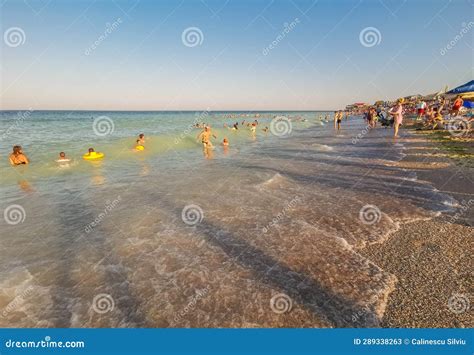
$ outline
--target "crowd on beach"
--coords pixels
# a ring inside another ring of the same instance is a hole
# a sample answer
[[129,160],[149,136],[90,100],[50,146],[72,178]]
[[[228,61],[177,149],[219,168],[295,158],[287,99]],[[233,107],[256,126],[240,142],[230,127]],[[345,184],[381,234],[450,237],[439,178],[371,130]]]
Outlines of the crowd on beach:
[[417,129],[448,129],[450,121],[457,117],[466,118],[457,123],[457,128],[466,130],[469,129],[471,118],[467,117],[468,111],[463,109],[464,99],[459,95],[453,99],[449,100],[441,96],[434,99],[429,104],[421,98],[414,99],[406,102],[404,98],[398,99],[394,105],[392,105],[381,102],[375,105],[366,107],[362,113],[365,120],[370,128],[375,128],[378,121],[382,127],[393,127],[394,131],[394,137],[398,137],[399,128],[402,126],[404,115],[409,115],[415,118],[415,125]]
[[[464,117],[458,125],[460,129],[468,129],[472,120],[472,114],[468,117],[468,111],[463,109],[463,98],[459,95],[450,100],[442,96],[436,97],[428,104],[423,98],[419,98],[407,101],[403,98],[398,99],[394,104],[380,101],[373,105],[360,108],[335,111],[333,116],[335,131],[340,131],[342,121],[350,116],[362,115],[369,128],[375,128],[378,122],[382,127],[394,127],[394,137],[398,137],[400,127],[403,123],[404,115],[411,115],[415,120],[417,129],[447,129],[450,121],[456,117]],[[211,139],[217,139],[209,124],[198,122],[193,127],[201,130],[197,137],[203,147],[205,156],[209,157],[211,150],[215,148]],[[260,114],[253,114],[254,121],[244,119],[242,122],[236,121],[230,124],[224,123],[223,127],[231,131],[247,130],[255,139],[259,122]],[[30,161],[20,145],[15,145],[9,157],[10,164],[13,166],[30,164]],[[96,151],[91,147],[83,156],[83,160],[98,160],[103,158],[104,154]],[[142,132],[136,140],[133,150],[138,151],[145,151],[145,136]],[[65,152],[60,152],[56,163],[68,163],[71,159],[67,157]],[[249,114],[227,114],[223,118],[235,119],[239,117],[249,117]],[[228,138],[224,137],[220,145],[227,151],[230,144]],[[329,114],[319,116],[319,122],[329,122],[331,118]],[[292,120],[304,122],[308,119],[296,115]],[[260,129],[266,134],[269,130],[269,126]]]

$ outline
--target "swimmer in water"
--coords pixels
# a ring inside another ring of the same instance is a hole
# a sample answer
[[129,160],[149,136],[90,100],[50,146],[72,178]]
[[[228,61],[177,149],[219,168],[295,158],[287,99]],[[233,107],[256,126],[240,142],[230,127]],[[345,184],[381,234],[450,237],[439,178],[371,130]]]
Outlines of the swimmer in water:
[[55,161],[60,162],[69,162],[70,160],[71,159],[67,158],[65,152],[60,152],[59,154],[59,158]]
[[213,137],[217,140],[217,136],[214,135],[211,130],[210,127],[206,126],[204,129],[197,137],[198,140],[201,139],[201,143],[203,144],[204,149],[211,148],[213,148],[213,146],[210,139]]
[[90,153],[95,153],[95,152],[94,148],[90,148],[89,147],[88,152],[89,153],[85,154],[90,156],[92,154]]
[[228,154],[229,148],[229,143],[227,139],[228,138],[224,138],[222,144],[223,148],[223,152],[226,156]]
[[254,123],[252,123],[250,127],[250,129],[253,135],[254,133],[255,135],[256,129],[256,124]]
[[24,165],[29,164],[29,160],[22,150],[22,147],[18,145],[14,145],[16,146],[13,146],[13,151],[10,155],[9,158],[10,164],[14,166],[19,165]]
[[145,149],[144,145],[143,147],[144,140],[137,139],[136,142],[136,144],[134,149],[137,151],[141,151]]
[[145,136],[142,132],[140,135],[139,133],[139,137],[137,141],[137,145],[144,145],[145,141]]

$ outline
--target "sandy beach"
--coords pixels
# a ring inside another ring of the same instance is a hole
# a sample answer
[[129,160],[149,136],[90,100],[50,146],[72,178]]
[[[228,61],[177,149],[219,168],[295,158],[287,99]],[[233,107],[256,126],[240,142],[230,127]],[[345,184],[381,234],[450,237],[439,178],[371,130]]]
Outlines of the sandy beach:
[[[470,327],[474,326],[472,314],[473,274],[472,251],[474,247],[474,207],[474,195],[472,189],[474,177],[472,166],[472,156],[462,159],[457,157],[451,158],[452,153],[436,140],[432,140],[425,134],[410,130],[411,137],[406,140],[413,142],[407,145],[406,156],[400,163],[416,172],[419,179],[430,181],[437,189],[453,196],[463,206],[458,212],[442,214],[428,221],[419,221],[404,224],[383,243],[370,245],[360,252],[379,266],[397,277],[397,283],[394,291],[390,294],[388,304],[381,323],[382,327]],[[458,142],[457,146],[465,155],[473,153],[473,145],[468,142]],[[450,297],[460,307],[458,311],[450,309],[449,302]],[[407,125],[409,130],[412,122],[408,121]]]

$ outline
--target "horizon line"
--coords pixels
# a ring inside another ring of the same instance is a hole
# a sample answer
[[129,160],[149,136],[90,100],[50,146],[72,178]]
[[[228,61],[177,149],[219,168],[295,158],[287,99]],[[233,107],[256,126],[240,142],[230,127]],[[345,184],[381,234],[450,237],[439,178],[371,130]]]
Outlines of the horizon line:
[[304,110],[298,109],[292,110],[286,109],[280,110],[276,109],[272,110],[237,110],[233,109],[229,110],[225,110],[221,109],[215,110],[190,109],[184,110],[148,110],[144,109],[134,110],[121,110],[113,109],[111,110],[103,109],[98,110],[96,109],[41,109],[25,108],[27,109],[0,109],[0,112],[19,111],[44,111],[42,112],[50,111],[54,111],[58,112],[62,111],[77,112],[319,112],[317,111],[323,112],[336,111],[341,109],[316,109]]

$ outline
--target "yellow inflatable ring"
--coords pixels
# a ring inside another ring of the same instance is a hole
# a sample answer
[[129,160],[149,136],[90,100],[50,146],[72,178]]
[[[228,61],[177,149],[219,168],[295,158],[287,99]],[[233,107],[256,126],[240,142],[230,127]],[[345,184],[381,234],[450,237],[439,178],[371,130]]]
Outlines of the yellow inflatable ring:
[[134,147],[136,148],[135,149],[139,151],[142,151],[146,148],[142,145],[138,145]]
[[104,156],[104,154],[99,152],[90,152],[92,153],[87,153],[83,155],[83,159],[87,160],[91,160],[102,159]]

